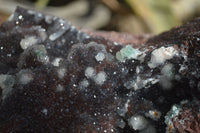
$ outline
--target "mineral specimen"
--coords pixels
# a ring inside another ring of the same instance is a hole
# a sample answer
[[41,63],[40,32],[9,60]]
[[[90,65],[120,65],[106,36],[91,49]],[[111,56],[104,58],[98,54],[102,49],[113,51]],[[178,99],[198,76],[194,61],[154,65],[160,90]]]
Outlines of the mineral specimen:
[[55,133],[59,132],[64,133],[113,133],[161,133],[166,132],[195,133],[199,133],[200,111],[199,107],[200,85],[200,19],[195,20],[157,36],[138,36],[118,33],[98,32],[89,31],[77,28],[65,20],[33,11],[24,9],[18,7],[13,15],[4,23],[0,26],[0,88],[1,92],[0,107],[0,132],[6,133],[17,132],[24,133],[31,132],[38,133],[51,132]]

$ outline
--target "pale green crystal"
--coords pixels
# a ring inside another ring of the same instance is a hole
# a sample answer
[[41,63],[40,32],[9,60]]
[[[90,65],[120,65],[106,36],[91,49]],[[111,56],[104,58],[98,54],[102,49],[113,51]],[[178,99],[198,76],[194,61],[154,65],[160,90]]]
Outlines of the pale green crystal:
[[49,61],[48,60],[47,51],[46,50],[44,46],[45,45],[37,45],[37,47],[35,47],[35,51],[38,61],[43,62]]
[[119,61],[123,61],[127,59],[138,59],[138,55],[142,54],[141,53],[138,49],[134,49],[131,45],[126,45],[126,46],[116,53],[116,57]]

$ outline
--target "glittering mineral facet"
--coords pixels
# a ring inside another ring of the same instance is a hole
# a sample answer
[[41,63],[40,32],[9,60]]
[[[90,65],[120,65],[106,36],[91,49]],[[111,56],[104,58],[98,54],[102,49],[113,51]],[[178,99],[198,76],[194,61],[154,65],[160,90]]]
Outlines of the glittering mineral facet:
[[[0,92],[1,96],[0,101],[0,132],[5,133],[13,133],[17,132],[24,133],[30,132],[39,133],[104,133],[153,133],[176,132],[199,133],[200,114],[199,109],[200,87],[200,20],[197,19],[182,26],[156,36],[140,36],[116,33],[100,32],[89,31],[77,28],[65,20],[33,11],[24,9],[18,7],[13,15],[4,23],[0,26]],[[184,104],[182,100],[187,100],[188,102]]]

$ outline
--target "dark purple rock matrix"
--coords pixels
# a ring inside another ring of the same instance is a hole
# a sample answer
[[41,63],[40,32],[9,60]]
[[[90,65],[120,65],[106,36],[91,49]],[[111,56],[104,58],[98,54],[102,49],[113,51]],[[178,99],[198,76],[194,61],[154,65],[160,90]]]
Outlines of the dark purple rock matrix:
[[[132,133],[151,133],[180,132],[186,129],[180,129],[179,121],[183,121],[185,117],[178,117],[177,121],[173,120],[178,116],[181,109],[175,105],[186,100],[191,102],[191,106],[199,103],[200,91],[200,19],[197,19],[182,26],[156,36],[137,36],[125,34],[117,34],[102,32],[95,32],[78,29],[65,20],[33,11],[23,9],[18,7],[13,15],[4,23],[0,26],[0,92],[1,96],[0,101],[0,132],[5,133],[25,133],[29,132],[38,133]],[[200,119],[193,116],[193,124]],[[200,116],[198,109],[195,115]],[[190,128],[187,133],[193,132]]]

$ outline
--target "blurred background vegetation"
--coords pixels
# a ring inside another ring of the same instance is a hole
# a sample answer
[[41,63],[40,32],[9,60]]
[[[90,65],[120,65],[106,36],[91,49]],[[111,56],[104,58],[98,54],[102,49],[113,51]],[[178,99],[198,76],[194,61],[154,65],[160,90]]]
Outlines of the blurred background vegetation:
[[151,33],[155,34],[163,32],[188,21],[196,17],[200,16],[200,0],[0,0],[0,24],[7,19],[9,15],[13,12],[16,6],[21,6],[30,9],[34,9],[45,13],[54,15],[68,20],[73,24],[80,27],[94,30],[98,30],[115,31],[133,33]]

